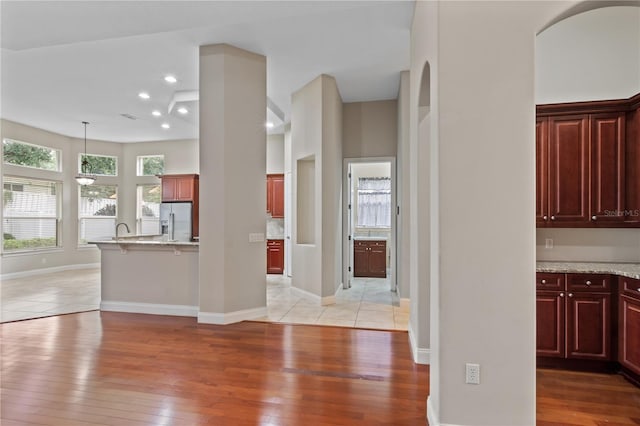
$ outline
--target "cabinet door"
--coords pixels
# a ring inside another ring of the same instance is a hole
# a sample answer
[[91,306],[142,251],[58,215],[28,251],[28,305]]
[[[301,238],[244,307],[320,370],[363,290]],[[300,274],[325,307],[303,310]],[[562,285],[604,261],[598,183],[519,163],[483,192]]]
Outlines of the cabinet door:
[[611,222],[622,222],[626,219],[624,214],[625,206],[625,173],[624,169],[625,161],[625,139],[624,134],[625,118],[624,114],[596,114],[591,116],[591,219],[594,223]]
[[271,213],[272,211],[273,188],[273,182],[270,176],[267,176],[266,185],[267,183],[267,204],[266,209],[267,213]]
[[271,212],[273,218],[284,218],[284,175],[273,175],[271,181],[272,179],[272,190]]
[[367,277],[369,272],[369,248],[367,242],[363,241],[354,241],[354,277]]
[[620,296],[619,331],[619,361],[622,366],[637,374],[640,374],[640,300],[635,300],[627,296]]
[[194,179],[191,177],[184,177],[176,179],[176,200],[181,201],[192,201],[194,194]]
[[536,122],[536,224],[538,227],[546,225],[549,221],[548,200],[548,119],[544,118],[538,118]]
[[611,333],[610,324],[610,295],[601,293],[569,293],[567,295],[567,315],[566,319],[567,335],[567,358],[574,358],[600,360],[609,360],[611,352],[610,347],[610,337]]
[[267,273],[274,274],[282,274],[284,265],[284,254],[283,245],[281,240],[267,240]]
[[386,278],[386,243],[383,241],[370,241],[369,244],[369,276],[379,278]]
[[564,358],[565,354],[564,341],[565,343],[565,310],[564,293],[555,291],[537,291],[536,302],[536,352],[537,356]]
[[589,129],[587,116],[567,116],[563,117],[554,117],[549,120],[549,216],[551,225],[561,226],[569,223],[574,224],[584,224],[589,223]]
[[170,177],[162,177],[162,181],[161,185],[162,189],[162,201],[177,201],[177,179]]

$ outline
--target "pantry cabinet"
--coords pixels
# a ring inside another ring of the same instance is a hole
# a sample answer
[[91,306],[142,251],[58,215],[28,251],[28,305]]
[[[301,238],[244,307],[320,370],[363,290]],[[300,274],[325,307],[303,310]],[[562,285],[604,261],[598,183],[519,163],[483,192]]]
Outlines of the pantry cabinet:
[[640,227],[640,134],[640,93],[632,98],[612,101],[600,101],[542,105],[537,105],[536,130],[536,227]]
[[267,176],[267,212],[271,214],[272,218],[284,218],[284,174],[271,174]]

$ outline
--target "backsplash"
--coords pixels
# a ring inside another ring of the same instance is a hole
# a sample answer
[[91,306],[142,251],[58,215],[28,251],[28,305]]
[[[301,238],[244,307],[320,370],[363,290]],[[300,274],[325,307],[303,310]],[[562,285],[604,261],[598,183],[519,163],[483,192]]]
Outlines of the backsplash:
[[280,218],[276,218],[276,219],[268,217],[266,223],[266,233],[267,239],[284,239],[284,219]]
[[[538,228],[536,234],[536,252],[538,261],[566,261],[619,262],[640,262],[640,229],[617,229],[613,228],[595,229],[565,228],[561,229],[549,228]],[[553,240],[553,248],[545,248],[547,238]]]

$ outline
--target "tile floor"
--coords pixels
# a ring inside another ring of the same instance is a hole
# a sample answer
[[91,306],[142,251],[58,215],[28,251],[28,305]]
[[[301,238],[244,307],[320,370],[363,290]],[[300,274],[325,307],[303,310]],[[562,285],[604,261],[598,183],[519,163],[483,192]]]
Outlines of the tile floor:
[[[336,295],[336,304],[321,307],[297,295],[292,291],[290,278],[280,275],[267,275],[267,295],[268,315],[260,320],[266,321],[394,330],[407,330],[409,314],[408,307],[400,307],[397,294],[389,290],[389,281],[384,279],[354,279],[351,288],[347,290],[340,289]],[[0,322],[5,322],[99,309],[100,299],[100,268],[87,269],[58,272],[21,278],[2,280],[0,284]]]
[[328,306],[320,306],[297,295],[291,290],[291,279],[280,275],[267,275],[267,299],[268,315],[260,320],[266,321],[341,326],[347,327],[395,330],[407,330],[409,315],[409,307],[400,307],[399,300],[396,293],[390,291],[388,279],[368,279],[362,278],[354,279],[349,290],[339,289],[336,295],[336,303]]
[[100,272],[99,268],[64,271],[13,279],[4,279],[0,281],[0,322],[12,321],[99,309],[100,299]]

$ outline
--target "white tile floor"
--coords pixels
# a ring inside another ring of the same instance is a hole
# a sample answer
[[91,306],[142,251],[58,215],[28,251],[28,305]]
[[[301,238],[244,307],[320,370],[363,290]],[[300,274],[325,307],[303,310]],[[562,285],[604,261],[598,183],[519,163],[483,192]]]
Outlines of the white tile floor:
[[[336,295],[336,304],[321,306],[295,295],[291,288],[291,280],[281,275],[267,275],[267,294],[268,316],[261,319],[265,321],[339,326],[362,328],[407,330],[409,313],[408,308],[400,307],[397,294],[390,291],[388,279],[354,279],[351,288],[347,290],[340,289]],[[100,270],[96,268],[59,272],[0,281],[0,322],[5,322],[99,309],[100,299]]]
[[362,328],[407,330],[409,315],[408,307],[400,307],[399,300],[396,293],[390,291],[390,285],[388,279],[380,279],[358,278],[353,280],[351,288],[347,290],[339,289],[336,295],[336,304],[320,306],[296,295],[291,289],[291,280],[281,275],[267,275],[267,299],[268,315],[260,320],[266,321],[340,326]]
[[100,270],[96,268],[49,273],[0,281],[0,322],[4,322],[99,309],[100,299]]

